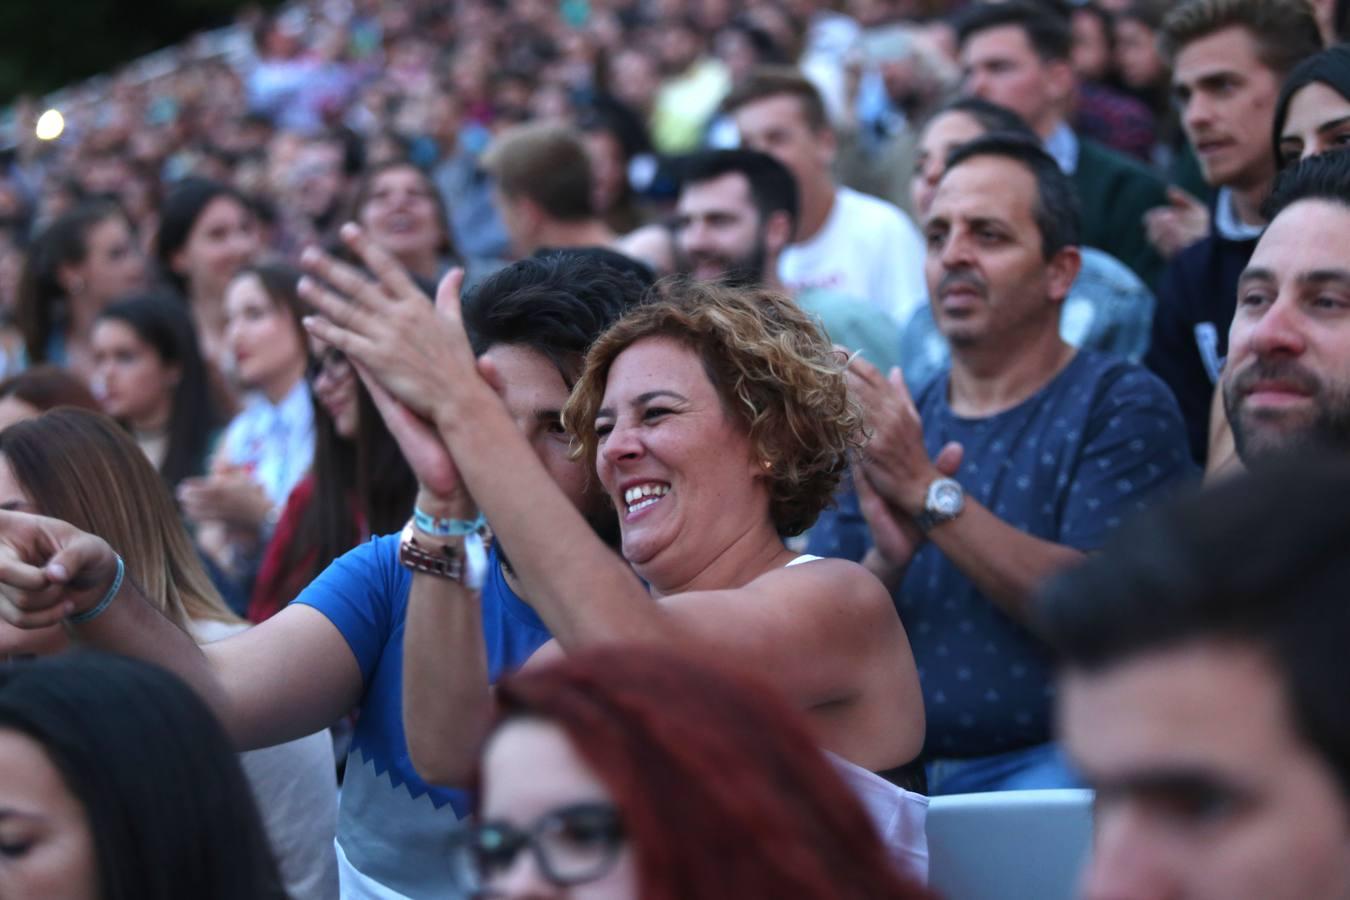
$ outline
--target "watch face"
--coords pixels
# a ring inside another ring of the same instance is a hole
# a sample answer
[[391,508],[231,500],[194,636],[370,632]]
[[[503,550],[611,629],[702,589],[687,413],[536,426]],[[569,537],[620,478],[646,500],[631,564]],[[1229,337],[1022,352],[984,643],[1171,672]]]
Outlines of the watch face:
[[936,485],[931,505],[933,511],[939,515],[946,516],[954,515],[961,511],[963,503],[963,492],[959,485],[952,483],[942,483]]

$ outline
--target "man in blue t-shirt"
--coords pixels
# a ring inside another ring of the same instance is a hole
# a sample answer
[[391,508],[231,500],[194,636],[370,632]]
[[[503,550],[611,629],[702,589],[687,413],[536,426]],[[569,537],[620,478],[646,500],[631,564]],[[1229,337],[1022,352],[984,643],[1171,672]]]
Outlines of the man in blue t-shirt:
[[854,475],[855,489],[813,529],[810,552],[860,558],[891,588],[918,662],[928,718],[924,757],[931,793],[1069,786],[1074,782],[1051,742],[1052,659],[1026,625],[1030,596],[1043,579],[1078,561],[1158,488],[1181,479],[1189,470],[1185,427],[1165,385],[1138,365],[1070,348],[1059,336],[1059,309],[1079,268],[1077,205],[1071,183],[1039,145],[1021,138],[988,136],[955,150],[925,222],[928,279],[935,321],[951,346],[951,363],[912,400],[898,369],[888,377],[858,359],[849,374],[873,434]]
[[[356,708],[358,719],[341,796],[337,844],[343,898],[444,898],[452,895],[446,838],[469,805],[464,792],[429,787],[412,768],[402,723],[403,639],[412,577],[399,561],[399,535],[374,539],[340,557],[292,603],[263,623],[234,637],[198,648],[179,628],[127,590],[81,629],[81,639],[100,648],[156,662],[184,678],[211,703],[240,749],[268,746],[321,730]],[[519,262],[485,279],[464,303],[464,319],[479,357],[491,361],[504,403],[560,486],[598,532],[614,543],[618,519],[582,463],[571,458],[560,414],[588,345],[647,290],[630,263],[620,268],[601,251],[565,251]],[[522,664],[550,635],[519,595],[498,547],[493,548],[481,594],[484,639],[491,679]],[[107,584],[115,561],[105,543],[77,535],[71,542],[74,568],[66,591],[77,593],[93,571]]]

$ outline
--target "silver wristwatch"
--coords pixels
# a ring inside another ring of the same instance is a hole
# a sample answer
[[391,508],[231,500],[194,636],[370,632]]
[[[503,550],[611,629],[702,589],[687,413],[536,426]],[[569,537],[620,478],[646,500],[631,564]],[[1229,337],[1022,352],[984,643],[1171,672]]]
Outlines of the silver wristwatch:
[[957,517],[964,510],[965,494],[961,484],[952,478],[938,478],[930,484],[927,490],[924,506],[915,519],[916,523],[925,534],[934,527]]

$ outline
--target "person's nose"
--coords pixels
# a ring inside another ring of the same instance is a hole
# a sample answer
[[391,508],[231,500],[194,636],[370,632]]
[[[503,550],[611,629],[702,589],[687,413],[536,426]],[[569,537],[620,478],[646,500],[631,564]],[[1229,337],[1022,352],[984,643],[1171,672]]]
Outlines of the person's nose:
[[957,229],[949,234],[939,250],[939,260],[944,268],[949,270],[966,267],[972,264],[974,258],[972,241]]
[[1197,93],[1190,96],[1185,102],[1183,110],[1183,122],[1190,137],[1194,139],[1201,130],[1206,129],[1213,124],[1214,112],[1213,105],[1205,95]]
[[987,73],[977,68],[966,71],[964,79],[964,93],[980,98],[987,98],[989,87],[989,79]]
[[600,453],[601,457],[606,464],[614,466],[641,458],[644,450],[637,428],[617,421],[604,440]]
[[254,253],[257,247],[257,239],[254,233],[247,229],[241,228],[235,230],[232,235],[231,250],[233,255],[242,262],[248,261]]
[[709,249],[709,231],[704,223],[695,220],[689,222],[681,228],[679,239],[686,253],[700,252]]
[[1261,356],[1284,355],[1298,357],[1304,352],[1307,343],[1303,320],[1296,298],[1279,296],[1252,326],[1246,339],[1251,351]]

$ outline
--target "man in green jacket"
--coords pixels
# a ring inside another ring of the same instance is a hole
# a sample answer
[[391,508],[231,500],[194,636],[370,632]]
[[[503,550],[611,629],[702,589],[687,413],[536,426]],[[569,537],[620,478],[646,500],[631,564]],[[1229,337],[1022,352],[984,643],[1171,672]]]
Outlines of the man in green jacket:
[[1041,137],[1047,151],[1071,177],[1079,195],[1083,216],[1082,243],[1112,254],[1131,268],[1152,288],[1161,272],[1164,262],[1148,242],[1143,219],[1146,211],[1166,203],[1165,183],[1144,166],[1094,142],[1080,138],[1066,122],[1078,84],[1069,60],[1072,38],[1068,22],[1043,8],[1018,1],[972,6],[958,27],[965,91],[1014,110]]

